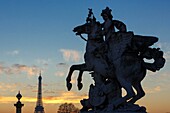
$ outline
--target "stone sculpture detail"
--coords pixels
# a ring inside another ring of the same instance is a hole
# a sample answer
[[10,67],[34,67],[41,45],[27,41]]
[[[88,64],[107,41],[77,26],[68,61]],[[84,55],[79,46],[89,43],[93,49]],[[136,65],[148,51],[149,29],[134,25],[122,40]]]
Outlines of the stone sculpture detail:
[[[127,31],[126,26],[123,22],[116,20],[112,20],[113,16],[112,16],[110,8],[106,7],[106,9],[102,10],[101,16],[103,17],[104,23],[97,22],[91,9],[89,9],[89,13],[85,24],[75,27],[73,31],[83,39],[87,41],[86,50],[84,57],[85,63],[77,65],[72,65],[66,79],[67,85],[68,90],[71,90],[72,86],[71,81],[71,77],[74,70],[79,70],[78,81],[77,85],[79,90],[81,90],[83,86],[82,82],[82,76],[84,71],[90,71],[95,83],[90,85],[89,94],[89,98],[81,100],[81,103],[83,107],[81,110],[82,113],[91,113],[95,112],[100,113],[126,113],[133,113],[137,112],[146,113],[146,108],[135,104],[136,101],[143,97],[145,93],[141,85],[141,81],[143,80],[146,75],[146,71],[149,70],[154,72],[158,71],[163,67],[165,63],[165,59],[163,57],[163,52],[158,48],[152,48],[151,46],[158,41],[158,37],[135,35],[133,32]],[[144,62],[144,58],[149,59],[154,59],[153,63]],[[127,94],[122,97],[122,92],[121,88],[124,88]],[[87,39],[86,39],[80,34],[87,34]],[[117,32],[116,33],[115,28],[117,28]],[[135,88],[136,94],[134,91]]]

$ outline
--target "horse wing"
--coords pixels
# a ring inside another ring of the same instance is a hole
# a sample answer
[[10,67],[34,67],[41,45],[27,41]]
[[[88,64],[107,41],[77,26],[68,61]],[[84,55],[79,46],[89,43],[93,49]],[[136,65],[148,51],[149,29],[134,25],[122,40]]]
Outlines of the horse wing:
[[149,36],[134,35],[134,36],[132,40],[132,45],[133,49],[136,48],[138,50],[143,50],[149,47],[150,46],[151,46],[158,41],[158,38],[157,37]]
[[113,20],[112,23],[113,25],[111,26],[115,26],[118,30],[122,32],[126,32],[127,30],[126,25],[122,22],[118,20]]
[[131,45],[132,38],[133,36],[133,32],[127,32],[125,33],[120,32],[116,33],[113,33],[113,34],[109,40],[108,39],[109,47],[109,52],[111,53],[109,53],[112,60],[112,61],[116,60],[116,59],[121,57],[121,56],[125,51],[127,48],[127,47]]

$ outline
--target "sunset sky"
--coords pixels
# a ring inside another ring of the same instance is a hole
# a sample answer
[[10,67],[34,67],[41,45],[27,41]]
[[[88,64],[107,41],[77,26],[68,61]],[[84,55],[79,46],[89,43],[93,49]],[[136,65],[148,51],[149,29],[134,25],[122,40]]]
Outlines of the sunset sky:
[[88,8],[92,8],[95,16],[99,22],[103,22],[102,18],[100,15],[102,10],[107,6],[111,8],[114,19],[123,21],[126,25],[128,31],[132,31],[138,35],[155,36],[159,38],[159,41],[153,47],[160,47],[164,52],[164,56],[166,59],[165,67],[158,72],[154,73],[148,71],[147,75],[142,83],[144,89],[147,95],[137,102],[137,103],[146,107],[149,113],[163,113],[170,112],[170,67],[170,0],[131,0],[130,2],[127,0],[99,0],[101,1],[93,0],[52,0],[0,0],[0,113],[15,113],[15,108],[13,104],[17,102],[16,94],[21,90],[22,97],[21,102],[25,104],[22,109],[22,113],[33,113],[36,105],[37,89],[38,76],[40,71],[42,72],[43,92],[43,102],[45,113],[56,113],[59,105],[62,103],[74,103],[77,107],[81,108],[79,101],[88,95],[89,86],[93,81],[88,72],[84,74],[83,81],[84,86],[82,90],[78,91],[76,83],[77,79],[77,72],[74,73],[72,81],[73,85],[73,88],[69,93],[65,86],[65,80],[69,67],[74,64],[82,63],[84,62],[83,55],[84,55],[86,42],[81,39],[72,32],[73,28],[80,24],[84,24],[88,13]]

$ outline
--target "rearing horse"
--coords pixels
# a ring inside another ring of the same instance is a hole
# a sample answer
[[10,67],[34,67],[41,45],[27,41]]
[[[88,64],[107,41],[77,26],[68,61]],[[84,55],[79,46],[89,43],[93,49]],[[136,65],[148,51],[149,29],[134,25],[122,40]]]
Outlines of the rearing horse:
[[93,20],[92,22],[88,23],[85,24],[74,28],[73,32],[78,32],[75,34],[82,36],[80,35],[84,33],[89,35],[88,36],[86,48],[86,53],[84,55],[85,63],[77,65],[71,65],[69,73],[66,79],[67,83],[67,87],[69,91],[72,88],[71,79],[72,74],[74,70],[78,70],[80,71],[79,74],[77,81],[78,81],[78,89],[81,90],[83,85],[81,82],[82,80],[82,75],[84,71],[94,71],[103,75],[106,75],[108,71],[106,70],[109,68],[107,63],[102,57],[102,55],[98,56],[94,54],[95,49],[100,47],[103,42],[104,42],[103,37],[102,35],[97,35],[97,32],[102,30],[100,23]]
[[[78,70],[80,71],[78,79],[78,88],[81,89],[82,87],[81,79],[82,77],[83,71],[93,71],[99,75],[103,76],[107,78],[116,78],[122,87],[126,90],[127,94],[123,97],[112,103],[114,107],[116,107],[122,103],[127,101],[131,103],[134,103],[139,99],[145,95],[145,93],[141,85],[141,82],[144,78],[146,74],[147,67],[146,67],[142,64],[144,64],[143,57],[142,58],[140,54],[145,53],[147,53],[147,48],[159,40],[155,37],[145,36],[133,35],[133,33],[132,32],[120,33],[115,33],[105,42],[103,41],[103,37],[99,35],[98,36],[96,31],[101,30],[101,26],[96,22],[92,24],[87,23],[85,24],[77,27],[72,30],[78,34],[82,34],[83,33],[88,34],[85,57],[85,63],[78,65],[72,65],[66,80],[67,82],[67,86],[68,90],[70,90],[72,86],[70,82],[71,80],[71,76],[74,70]],[[108,48],[108,52],[107,57],[109,62],[113,67],[114,65],[114,69],[112,72],[112,66],[111,68],[105,58],[103,58],[103,54],[98,54],[97,57],[94,53],[94,51],[102,49],[107,42]],[[155,69],[158,70],[164,66],[165,60],[161,51],[157,50],[154,50],[159,54],[157,59],[153,57],[155,57],[153,52],[150,53],[152,53],[150,57],[155,59],[155,60],[159,61],[159,69]],[[137,91],[136,95],[133,89],[133,88]],[[150,50],[148,51],[152,51],[152,49]],[[141,49],[144,48],[145,50]]]

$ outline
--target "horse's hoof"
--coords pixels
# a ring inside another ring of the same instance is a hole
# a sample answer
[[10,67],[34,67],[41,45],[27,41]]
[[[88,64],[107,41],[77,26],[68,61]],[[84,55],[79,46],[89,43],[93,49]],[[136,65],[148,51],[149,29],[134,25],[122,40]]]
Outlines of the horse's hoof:
[[72,84],[71,83],[67,83],[67,87],[68,91],[70,91],[72,87]]
[[78,90],[81,90],[83,86],[83,84],[82,83],[78,83]]

